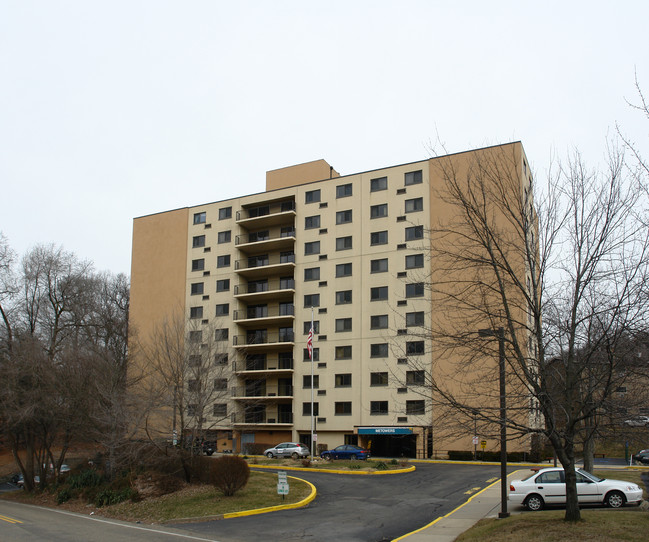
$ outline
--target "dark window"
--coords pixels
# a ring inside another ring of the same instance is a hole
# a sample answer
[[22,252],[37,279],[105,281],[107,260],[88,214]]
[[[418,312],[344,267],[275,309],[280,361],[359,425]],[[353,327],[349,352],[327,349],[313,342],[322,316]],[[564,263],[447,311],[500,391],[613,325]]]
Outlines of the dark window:
[[[303,388],[306,389],[311,389],[311,375],[303,375]],[[313,389],[318,389],[319,387],[319,375],[314,375],[313,378]]]
[[206,212],[198,212],[200,213],[195,213],[193,216],[193,224],[204,224],[206,221]]
[[215,340],[218,341],[227,341],[229,333],[229,332],[228,328],[222,328],[220,329],[216,329],[215,332]]
[[203,259],[194,259],[196,260],[192,260],[192,271],[200,271],[204,270],[205,264],[205,260]]
[[204,317],[203,316],[203,309],[202,305],[197,307],[191,307],[190,310],[190,318],[195,319]]
[[421,198],[416,198],[405,200],[405,212],[408,213],[415,212],[423,210],[423,198],[419,197]]
[[422,183],[422,169],[417,171],[409,172],[405,173],[404,183],[406,186],[416,184]]
[[319,202],[321,198],[321,194],[319,189],[317,190],[307,191],[305,194],[305,203],[312,203]]
[[[305,335],[309,333],[311,328],[311,321],[305,321],[303,324],[303,331]],[[319,334],[320,330],[319,329],[319,320],[314,320],[313,323],[314,330],[314,334]]]
[[335,349],[335,360],[347,359],[351,359],[352,355],[352,345],[346,345],[344,346],[337,346]]
[[370,207],[370,217],[371,219],[384,217],[388,217],[388,204],[380,204],[378,205],[374,205]]
[[422,370],[418,370],[414,371],[406,371],[406,385],[413,385],[420,386],[425,384],[425,372]]
[[310,255],[319,254],[320,252],[320,241],[316,241],[312,242],[306,242],[305,245],[305,255]]
[[217,365],[227,365],[228,363],[228,353],[219,353],[215,354],[215,360],[214,360]]
[[295,237],[295,228],[292,226],[283,226],[285,227],[281,227],[280,233],[280,237],[284,238],[289,237]]
[[227,390],[227,378],[218,378],[214,379],[214,390],[219,390],[224,391],[222,390]]
[[[303,402],[302,414],[305,416],[310,416],[311,414],[311,402]],[[313,415],[315,416],[319,416],[319,403],[314,401],[313,406]]]
[[380,231],[378,232],[371,232],[371,236],[370,243],[372,246],[379,245],[388,244],[388,231]]
[[371,273],[379,273],[388,271],[388,258],[383,258],[381,259],[371,260]]
[[189,365],[193,367],[200,367],[202,364],[202,356],[199,354],[195,355],[189,355]]
[[304,295],[304,307],[307,308],[312,307],[316,307],[320,306],[320,294],[306,294],[308,295]]
[[425,350],[425,345],[424,341],[410,341],[406,343],[406,355],[420,355],[424,354]]
[[411,400],[406,402],[406,414],[411,414],[416,415],[425,414],[425,400]]
[[335,402],[334,413],[336,415],[352,415],[352,402]]
[[223,255],[217,257],[217,268],[230,267],[231,257],[230,255]]
[[267,240],[270,238],[270,234],[269,230],[259,230],[261,231],[251,232],[248,235],[248,243],[254,243]]
[[348,304],[352,303],[352,290],[346,290],[344,291],[338,291],[336,292],[335,303],[338,305],[344,304]]
[[218,292],[229,291],[230,287],[230,279],[223,279],[221,280],[217,280],[216,285],[216,291]]
[[370,415],[384,415],[388,414],[388,401],[370,401]]
[[340,277],[351,276],[352,274],[352,263],[345,263],[341,264],[337,264],[336,267],[336,277]]
[[406,285],[406,298],[418,297],[422,297],[424,294],[424,283],[411,283]]
[[344,374],[336,374],[335,377],[335,387],[351,387],[352,383],[352,375],[348,373]]
[[219,220],[221,220],[228,219],[232,217],[232,207],[225,207],[219,209]]
[[336,238],[336,250],[338,251],[347,250],[352,248],[352,238],[351,236],[348,236],[344,237]]
[[352,222],[352,210],[342,210],[344,211],[340,211],[336,212],[336,224],[338,225]]
[[388,298],[388,286],[382,286],[380,287],[375,287],[371,288],[370,293],[370,301],[387,300]]
[[294,263],[295,261],[295,255],[293,251],[282,251],[284,252],[280,252],[280,263]]
[[[304,347],[303,352],[303,361],[307,362],[311,361],[309,355],[308,349]],[[312,353],[313,351],[313,361],[319,361],[319,348],[313,348]]]
[[371,372],[370,375],[370,386],[388,386],[388,372]]
[[336,187],[336,198],[340,198],[352,196],[352,184],[350,183],[348,184],[340,185]]
[[227,230],[229,231],[223,231],[218,233],[218,242],[219,244],[228,243],[231,241],[231,231]]
[[376,344],[371,344],[370,349],[370,356],[373,358],[383,358],[388,356],[388,343],[378,343]]
[[320,269],[319,267],[315,267],[313,268],[305,268],[304,273],[304,281],[308,281],[319,280],[320,278]]
[[226,418],[227,416],[227,404],[225,403],[220,403],[218,404],[214,404],[213,409],[213,417],[222,418]]
[[376,315],[371,317],[371,329],[388,329],[388,315]]
[[347,332],[352,331],[352,318],[341,318],[335,320],[335,332]]
[[192,246],[193,248],[204,247],[205,245],[205,235],[202,235],[198,236],[194,236],[192,242]]
[[199,392],[201,388],[200,382],[201,381],[197,379],[193,379],[188,381],[188,391],[191,392]]
[[372,179],[370,181],[370,192],[374,192],[378,191],[387,190],[387,177],[380,177],[382,178],[378,178]]
[[320,227],[320,215],[317,215],[313,216],[305,217],[305,229],[309,229],[318,228]]
[[414,312],[406,313],[406,327],[419,327],[424,325],[424,311]]
[[407,241],[421,239],[423,238],[424,231],[423,230],[423,226],[414,226],[405,228],[405,240]]
[[202,341],[202,331],[198,330],[199,331],[190,331],[189,336],[189,341],[192,343],[198,343]]
[[191,286],[191,295],[202,295],[204,292],[204,283],[200,282],[201,283],[192,283]]
[[420,268],[424,267],[424,254],[416,254],[414,255],[409,255],[405,257],[405,265],[406,269]]

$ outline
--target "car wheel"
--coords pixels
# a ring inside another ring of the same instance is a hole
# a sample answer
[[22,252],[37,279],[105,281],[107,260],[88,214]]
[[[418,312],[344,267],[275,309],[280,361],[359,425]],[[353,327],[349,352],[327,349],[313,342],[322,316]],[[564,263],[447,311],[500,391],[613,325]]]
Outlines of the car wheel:
[[291,456],[294,459],[298,459],[299,456],[297,452],[293,452]]
[[612,491],[606,495],[605,500],[606,505],[612,508],[619,508],[623,506],[625,502],[625,497],[621,492],[617,491]]
[[357,459],[357,458],[356,454],[352,454],[350,457],[351,460],[354,461]]
[[331,455],[329,454],[325,454],[327,455],[322,456],[324,460],[329,461],[333,460],[332,459]]
[[265,455],[269,458],[272,459],[274,457],[272,452],[269,452]]
[[544,501],[541,496],[536,494],[531,494],[533,495],[528,496],[525,503],[527,507],[530,511],[538,511],[543,509],[544,505]]

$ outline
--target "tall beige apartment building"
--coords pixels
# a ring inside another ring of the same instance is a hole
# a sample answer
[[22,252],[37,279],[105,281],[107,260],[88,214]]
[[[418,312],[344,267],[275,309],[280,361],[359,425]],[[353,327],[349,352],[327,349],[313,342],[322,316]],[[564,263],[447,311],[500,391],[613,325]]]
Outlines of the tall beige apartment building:
[[[131,301],[131,323],[143,341],[171,311],[179,306],[194,329],[214,328],[225,349],[221,355],[226,377],[218,379],[227,392],[204,412],[203,427],[209,428],[220,449],[245,450],[246,443],[276,444],[285,441],[301,441],[311,446],[312,408],[317,443],[331,447],[346,443],[370,446],[374,455],[420,457],[437,456],[451,449],[473,449],[471,436],[439,439],[425,385],[435,346],[421,332],[434,309],[424,283],[431,272],[426,233],[444,205],[434,192],[440,182],[439,157],[411,163],[343,176],[322,160],[267,172],[265,192],[139,217],[134,220]],[[521,185],[527,183],[524,151],[520,142],[503,145],[520,160]],[[460,168],[477,153],[490,153],[490,148],[443,157]],[[314,319],[313,362],[309,358],[306,341]],[[165,430],[172,434],[171,419]],[[194,424],[191,411],[186,418]]]

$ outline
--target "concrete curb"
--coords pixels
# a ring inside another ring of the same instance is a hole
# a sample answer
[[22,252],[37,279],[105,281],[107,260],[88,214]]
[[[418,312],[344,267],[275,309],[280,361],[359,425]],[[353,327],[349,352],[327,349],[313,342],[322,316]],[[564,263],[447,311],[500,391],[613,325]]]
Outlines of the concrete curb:
[[323,469],[308,467],[275,466],[261,465],[256,465],[249,465],[251,469],[257,468],[279,470],[287,470],[309,472],[316,472],[333,474],[354,475],[385,475],[406,473],[415,471],[417,467],[413,466],[403,469],[398,469],[382,471],[355,471],[331,469]]

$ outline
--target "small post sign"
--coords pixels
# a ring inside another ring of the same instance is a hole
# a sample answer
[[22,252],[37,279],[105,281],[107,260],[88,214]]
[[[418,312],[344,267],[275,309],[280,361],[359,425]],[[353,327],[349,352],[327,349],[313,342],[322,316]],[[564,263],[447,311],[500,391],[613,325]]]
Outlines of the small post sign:
[[487,441],[486,440],[482,440],[480,443],[482,450],[484,451],[486,447],[487,443]]
[[278,495],[282,495],[282,499],[284,500],[285,496],[289,494],[289,484],[288,484],[286,471],[278,471],[278,475],[277,490]]

